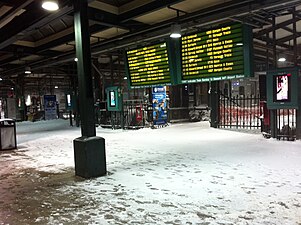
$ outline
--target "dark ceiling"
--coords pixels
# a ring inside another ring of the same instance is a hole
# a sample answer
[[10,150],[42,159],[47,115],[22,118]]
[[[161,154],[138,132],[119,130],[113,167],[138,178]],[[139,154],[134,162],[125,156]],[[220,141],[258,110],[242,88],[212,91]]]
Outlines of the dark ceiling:
[[[241,22],[253,26],[254,40],[255,65],[265,65],[274,61],[273,52],[284,54],[288,56],[288,65],[295,64],[300,55],[301,33],[301,2],[297,0],[248,0],[240,1],[210,0],[206,1],[194,0],[89,0],[88,16],[89,15],[91,49],[94,72],[108,79],[119,79],[123,74],[123,60],[122,51],[126,48],[130,48],[162,38],[168,37],[171,24],[176,21],[181,24],[183,34],[204,29],[226,22]],[[34,85],[37,80],[42,79],[46,80],[51,76],[58,81],[71,83],[66,78],[74,77],[76,65],[74,61],[75,53],[73,22],[73,6],[71,0],[60,0],[60,10],[53,13],[47,12],[41,8],[41,1],[33,0],[0,0],[0,76],[3,80],[0,84],[1,88],[23,80],[23,84]],[[29,66],[33,73],[29,75],[24,75],[24,69]],[[180,14],[177,19],[177,10]]]

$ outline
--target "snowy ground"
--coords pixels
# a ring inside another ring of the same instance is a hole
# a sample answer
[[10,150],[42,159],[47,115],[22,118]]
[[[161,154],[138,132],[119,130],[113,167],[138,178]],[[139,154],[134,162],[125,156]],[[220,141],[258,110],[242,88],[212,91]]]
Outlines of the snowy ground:
[[165,224],[174,225],[183,224],[218,225],[241,225],[245,224],[256,225],[301,225],[301,141],[290,142],[265,139],[259,134],[250,134],[209,128],[208,122],[176,124],[160,129],[146,129],[126,131],[97,128],[97,135],[105,138],[108,176],[86,180],[74,176],[74,160],[72,140],[80,136],[80,128],[68,127],[68,121],[56,120],[55,121],[27,122],[20,123],[17,128],[18,150],[0,152],[0,224],[102,224]]

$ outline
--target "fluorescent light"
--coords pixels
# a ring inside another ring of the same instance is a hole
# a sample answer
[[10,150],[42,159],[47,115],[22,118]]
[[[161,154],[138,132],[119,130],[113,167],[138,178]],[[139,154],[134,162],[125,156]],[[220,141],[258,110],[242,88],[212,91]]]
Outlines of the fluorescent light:
[[42,4],[42,8],[43,8],[49,11],[55,11],[59,9],[58,2],[55,0],[44,0]]
[[239,46],[243,46],[243,43],[238,43],[235,45]]
[[173,38],[180,38],[181,36],[181,26],[178,24],[173,24],[171,27],[171,32],[170,37]]
[[53,87],[56,89],[58,89],[58,86]]
[[281,57],[277,60],[280,62],[285,62],[286,60],[286,58],[282,57]]
[[127,77],[124,77],[124,80],[127,80]]
[[177,33],[174,33],[170,34],[170,37],[173,38],[180,38],[181,36],[181,34]]

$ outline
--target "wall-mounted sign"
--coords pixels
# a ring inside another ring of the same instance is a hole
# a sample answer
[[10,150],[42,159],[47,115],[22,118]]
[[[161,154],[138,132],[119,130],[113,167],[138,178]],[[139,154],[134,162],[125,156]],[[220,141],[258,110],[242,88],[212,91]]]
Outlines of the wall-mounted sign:
[[181,52],[182,76],[180,77],[181,83],[199,82],[214,81],[252,76],[253,72],[252,71],[251,59],[252,55],[252,32],[251,27],[240,24],[234,24],[225,26],[182,37],[181,42]]
[[298,76],[299,72],[298,68],[283,68],[271,71],[268,71],[267,76],[267,107],[270,109],[283,109],[298,108]]
[[171,84],[170,67],[167,44],[166,42],[162,42],[157,44],[137,49],[126,51],[126,71],[128,75],[128,80],[131,88],[149,87],[162,84]]

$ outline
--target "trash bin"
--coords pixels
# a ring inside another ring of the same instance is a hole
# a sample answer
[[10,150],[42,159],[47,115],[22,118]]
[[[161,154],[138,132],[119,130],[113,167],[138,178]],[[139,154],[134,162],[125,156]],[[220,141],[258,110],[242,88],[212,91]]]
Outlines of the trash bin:
[[16,120],[4,118],[6,119],[0,119],[0,150],[8,150],[15,149],[17,148],[16,135],[16,126],[15,121]]

